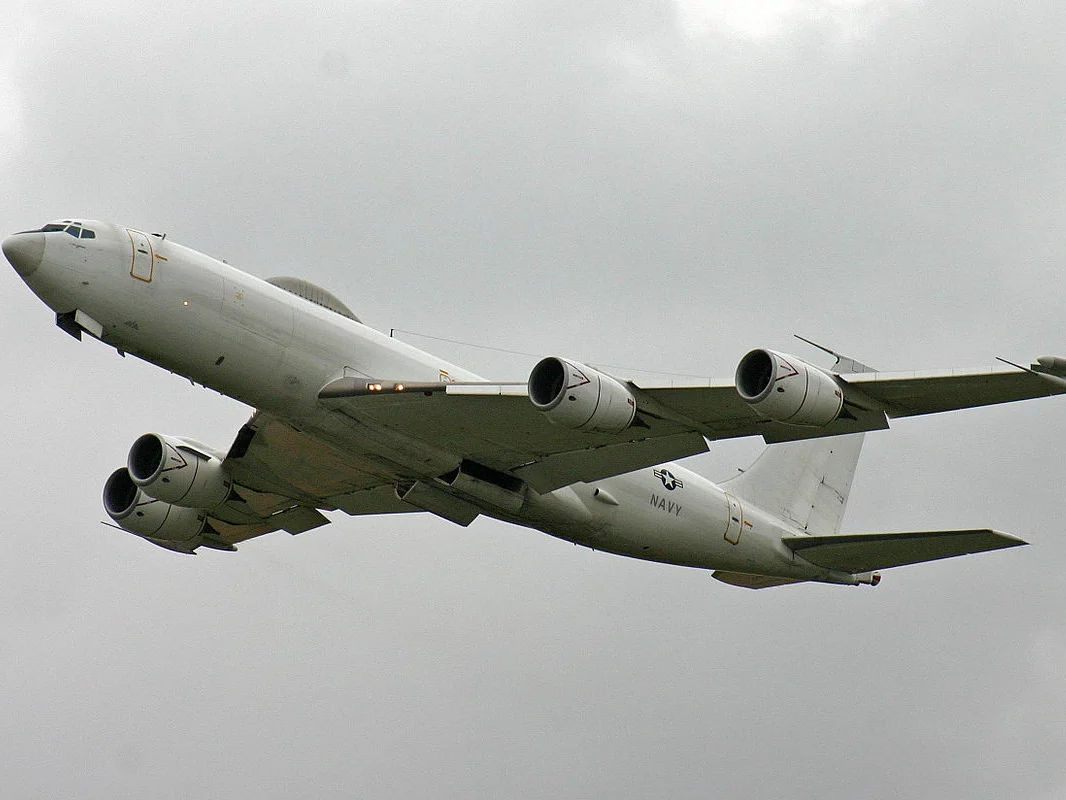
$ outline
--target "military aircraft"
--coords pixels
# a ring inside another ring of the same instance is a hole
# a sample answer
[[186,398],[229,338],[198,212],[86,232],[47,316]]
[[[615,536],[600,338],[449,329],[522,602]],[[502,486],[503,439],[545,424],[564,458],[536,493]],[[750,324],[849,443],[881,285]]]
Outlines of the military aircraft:
[[[148,433],[135,440],[125,465],[105,481],[104,508],[116,525],[168,550],[191,554],[202,547],[231,551],[240,542],[280,529],[296,535],[328,523],[323,511],[363,515],[425,511],[464,526],[483,514],[596,549],[651,561],[705,568],[727,583],[754,588],[806,581],[876,585],[882,568],[1025,544],[1012,536],[986,529],[840,535],[840,526],[864,432],[888,428],[889,419],[1066,393],[1066,380],[1023,369],[887,374],[841,355],[829,370],[777,351],[755,348],[740,360],[734,379],[681,388],[640,385],[570,359],[551,356],[538,362],[525,382],[493,382],[364,325],[334,295],[298,277],[260,279],[158,234],[94,220],[62,220],[4,238],[2,252],[31,290],[55,312],[58,326],[79,340],[85,335],[244,402],[256,410],[224,453],[185,436]],[[771,444],[751,468],[719,486],[672,461],[705,451],[709,440],[758,435]]]

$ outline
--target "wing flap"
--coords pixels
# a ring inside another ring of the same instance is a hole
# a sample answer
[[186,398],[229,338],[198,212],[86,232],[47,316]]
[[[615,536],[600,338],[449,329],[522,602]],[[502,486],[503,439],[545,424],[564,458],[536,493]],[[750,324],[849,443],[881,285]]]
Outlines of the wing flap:
[[420,510],[401,500],[396,495],[396,489],[392,484],[371,489],[360,490],[341,495],[327,497],[326,502],[352,516],[400,513],[414,513]]
[[270,522],[278,527],[294,535],[316,528],[329,523],[329,519],[313,508],[302,506],[294,506],[294,507],[274,515],[270,518]]
[[1024,545],[1025,541],[1004,533],[988,529],[903,532],[883,533],[785,537],[782,542],[804,559],[816,565],[853,574]]
[[231,546],[237,543],[273,532],[278,529],[277,525],[265,521],[258,523],[236,525],[212,518],[210,524],[217,533],[220,541]]
[[261,518],[254,522],[238,523],[229,522],[213,513],[209,514],[210,531],[201,535],[201,544],[217,549],[233,549],[234,544],[279,530],[284,530],[294,535],[328,524],[331,521],[315,509],[299,505],[292,505],[287,509]]
[[744,588],[759,589],[806,582],[802,580],[744,573],[717,570],[712,573],[712,577],[722,582]]

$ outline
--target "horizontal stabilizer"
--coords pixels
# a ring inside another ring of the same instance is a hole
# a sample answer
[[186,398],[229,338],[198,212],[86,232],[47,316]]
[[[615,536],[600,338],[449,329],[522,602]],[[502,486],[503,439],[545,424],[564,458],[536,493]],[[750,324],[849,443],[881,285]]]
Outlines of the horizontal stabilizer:
[[712,573],[713,578],[728,584],[745,588],[758,589],[805,582],[802,580],[761,575],[717,570]]
[[905,532],[819,536],[785,537],[782,542],[803,558],[816,565],[853,574],[1023,545],[1027,542],[1004,533],[988,529]]

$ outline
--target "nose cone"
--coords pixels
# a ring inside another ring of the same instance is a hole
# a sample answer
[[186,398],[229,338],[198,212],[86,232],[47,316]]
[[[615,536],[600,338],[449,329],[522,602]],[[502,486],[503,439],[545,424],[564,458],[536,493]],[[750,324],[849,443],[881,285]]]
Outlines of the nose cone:
[[33,232],[11,235],[0,244],[4,255],[21,277],[27,278],[40,266],[45,248],[45,239],[42,233]]

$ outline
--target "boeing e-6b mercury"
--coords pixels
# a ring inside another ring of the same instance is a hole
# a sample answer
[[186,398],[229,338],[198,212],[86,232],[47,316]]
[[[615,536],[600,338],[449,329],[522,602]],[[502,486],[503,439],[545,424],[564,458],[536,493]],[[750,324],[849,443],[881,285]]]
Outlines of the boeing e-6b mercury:
[[[299,278],[262,280],[165,237],[105,222],[64,220],[5,238],[2,251],[29,288],[56,313],[58,327],[80,339],[83,333],[256,408],[225,453],[189,438],[151,433],[136,439],[125,465],[105,481],[104,508],[118,526],[164,548],[191,554],[201,547],[232,551],[238,543],[279,529],[298,534],[329,522],[323,510],[362,515],[426,511],[465,526],[482,513],[589,547],[641,559],[715,570],[720,581],[755,588],[805,581],[852,585],[878,583],[878,569],[1024,544],[1012,536],[987,529],[844,535],[838,534],[864,432],[887,428],[889,419],[1064,393],[1066,381],[1022,369],[886,375],[842,356],[829,371],[773,350],[755,349],[741,359],[734,380],[689,387],[640,386],[571,360],[551,356],[538,362],[525,383],[495,383],[365,326],[335,296]],[[704,451],[709,440],[760,434],[771,445],[751,468],[719,486],[671,461]]]

